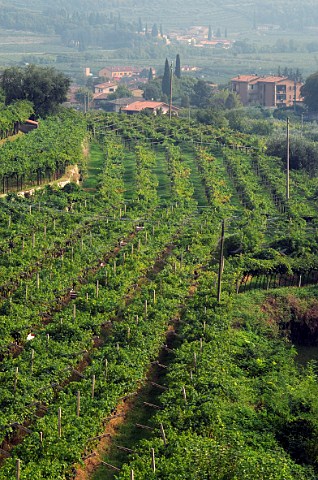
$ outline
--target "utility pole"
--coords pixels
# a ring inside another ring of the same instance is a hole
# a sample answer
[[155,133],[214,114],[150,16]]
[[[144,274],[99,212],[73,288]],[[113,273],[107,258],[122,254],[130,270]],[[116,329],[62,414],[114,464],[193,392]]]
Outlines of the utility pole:
[[172,113],[172,88],[173,70],[173,64],[171,61],[170,70],[170,91],[169,108],[169,118],[171,121]]
[[287,145],[286,150],[286,199],[288,200],[290,196],[290,191],[289,193],[290,187],[289,175],[290,167],[290,148],[289,129],[289,119],[287,116],[286,123],[286,141]]

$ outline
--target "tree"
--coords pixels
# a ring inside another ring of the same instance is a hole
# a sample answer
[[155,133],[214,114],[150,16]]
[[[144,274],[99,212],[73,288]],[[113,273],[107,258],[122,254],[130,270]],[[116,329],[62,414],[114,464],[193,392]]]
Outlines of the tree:
[[211,25],[209,25],[208,34],[208,41],[211,41],[212,39],[212,30]]
[[216,36],[218,37],[216,38],[221,38],[221,31],[219,27],[217,30]]
[[309,111],[318,111],[318,72],[316,72],[308,77],[305,82],[305,83],[301,88],[301,94],[304,98],[304,102],[307,107]]
[[144,86],[144,90],[143,97],[147,100],[159,100],[161,96],[162,92],[160,86],[156,80],[150,82]]
[[152,68],[150,67],[148,75],[148,81],[154,80],[153,79],[154,77]]
[[119,85],[115,92],[112,93],[108,95],[108,99],[110,100],[114,100],[120,98],[130,97],[131,95],[131,91],[124,85]]
[[181,77],[181,71],[180,56],[178,53],[176,56],[175,76],[180,79]]
[[141,33],[143,30],[142,22],[140,17],[139,16],[138,23],[138,33]]
[[170,69],[168,60],[166,57],[164,73],[162,80],[162,93],[168,96],[169,96],[170,92]]
[[0,86],[4,91],[6,98],[6,104],[10,104],[16,100],[28,100],[33,103],[36,116],[44,117],[55,112],[60,104],[66,100],[66,95],[70,85],[70,79],[61,72],[59,72],[52,67],[42,67],[34,65],[29,65],[23,68],[19,67],[11,67],[4,70],[0,78]]
[[152,37],[157,38],[159,33],[158,29],[157,24],[154,24],[152,28],[152,29],[151,33]]
[[208,83],[202,80],[198,80],[198,82],[193,86],[194,93],[191,98],[191,103],[196,106],[200,108],[203,108],[208,106],[211,94],[211,88],[208,84]]

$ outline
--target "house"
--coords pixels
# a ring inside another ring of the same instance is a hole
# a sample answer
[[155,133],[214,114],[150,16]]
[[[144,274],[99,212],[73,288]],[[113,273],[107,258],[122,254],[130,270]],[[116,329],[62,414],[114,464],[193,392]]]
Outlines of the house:
[[117,90],[118,86],[116,83],[110,82],[103,82],[105,83],[101,83],[94,86],[94,95],[104,94],[108,94],[113,93]]
[[232,91],[238,94],[244,106],[253,105],[260,105],[266,107],[273,107],[277,108],[293,106],[296,103],[302,102],[300,91],[302,84],[301,82],[297,82],[286,77],[280,76],[265,76],[263,77],[255,75],[239,75],[231,79],[232,85]]
[[98,77],[104,77],[106,78],[119,80],[119,79],[127,77],[130,77],[139,73],[140,69],[137,69],[133,67],[126,66],[122,67],[118,66],[109,66],[111,67],[106,67],[100,70],[98,75],[100,76]]
[[215,48],[219,48],[228,49],[232,47],[234,42],[232,40],[222,39],[214,39],[212,40],[203,40],[197,45],[198,47]]
[[[137,101],[131,104],[126,107],[122,108],[122,112],[129,114],[139,113],[146,110],[154,114],[154,115],[159,114],[165,114],[169,113],[169,105],[164,102],[148,101],[144,100],[142,101]],[[178,115],[179,108],[172,106],[171,110],[174,115]]]
[[106,99],[103,101],[99,101],[95,102],[95,107],[97,108],[101,108],[106,111],[108,112],[112,112],[119,113],[121,112],[123,108],[127,107],[134,102],[142,100],[141,98],[131,97],[125,98],[127,97],[123,98],[119,98],[114,100],[110,100]]

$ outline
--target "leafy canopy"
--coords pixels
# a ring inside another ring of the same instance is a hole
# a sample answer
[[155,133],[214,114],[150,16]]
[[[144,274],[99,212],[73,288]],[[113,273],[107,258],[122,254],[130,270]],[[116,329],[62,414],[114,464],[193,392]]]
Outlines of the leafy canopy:
[[28,100],[33,103],[35,114],[42,117],[55,113],[59,105],[66,100],[66,95],[70,85],[70,79],[61,72],[59,72],[52,67],[42,67],[34,65],[29,65],[23,68],[21,67],[11,67],[4,70],[0,78],[0,86],[4,91],[6,99],[6,104],[10,104],[16,100]]

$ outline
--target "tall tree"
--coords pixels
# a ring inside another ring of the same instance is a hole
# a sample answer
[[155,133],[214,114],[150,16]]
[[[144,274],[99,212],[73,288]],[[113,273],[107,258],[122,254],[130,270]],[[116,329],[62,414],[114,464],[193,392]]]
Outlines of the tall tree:
[[0,85],[5,93],[6,99],[6,104],[10,104],[15,100],[28,100],[33,103],[35,114],[42,117],[55,112],[59,104],[65,101],[70,84],[70,79],[61,72],[59,72],[52,67],[42,67],[34,65],[29,65],[23,68],[19,67],[11,67],[4,70],[0,78]]
[[169,96],[170,92],[170,69],[168,60],[167,57],[165,63],[164,74],[162,80],[162,93],[168,96]]
[[152,28],[151,34],[154,38],[158,37],[159,32],[158,29],[157,24],[154,24]]
[[211,25],[209,25],[208,34],[208,41],[211,41],[212,39],[212,30]]
[[178,53],[176,56],[175,76],[180,79],[181,77],[181,69],[180,56]]
[[153,80],[154,76],[153,75],[153,71],[151,67],[150,67],[148,75],[148,81],[149,81]]
[[310,111],[314,111],[317,112],[318,110],[318,72],[316,72],[308,77],[305,82],[301,89],[301,94],[304,98],[304,102],[307,107]]
[[208,83],[202,80],[198,80],[196,84],[194,85],[193,90],[194,92],[191,97],[191,103],[196,106],[200,108],[205,108],[210,105],[209,104],[210,99],[212,90]]
[[138,23],[138,33],[141,33],[143,30],[142,21],[140,17],[139,16]]

